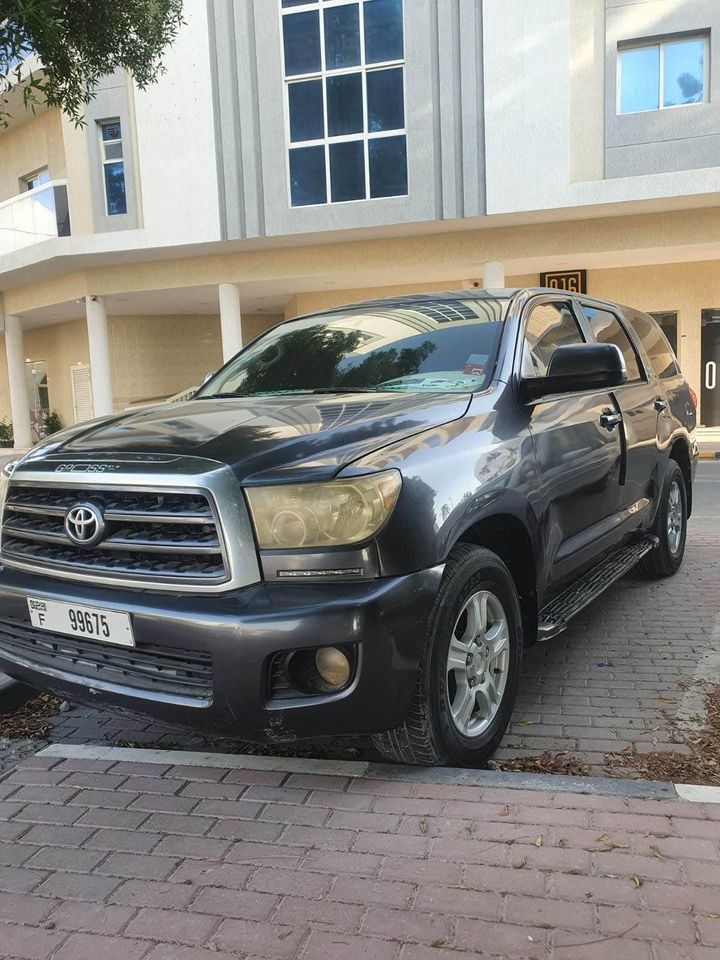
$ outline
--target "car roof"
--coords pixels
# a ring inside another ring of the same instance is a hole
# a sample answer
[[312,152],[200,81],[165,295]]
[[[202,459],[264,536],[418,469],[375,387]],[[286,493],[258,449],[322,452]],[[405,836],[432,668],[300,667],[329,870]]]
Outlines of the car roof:
[[427,306],[472,300],[511,300],[517,297],[531,297],[539,295],[548,294],[566,299],[576,300],[580,299],[613,309],[622,311],[632,309],[615,302],[585,294],[574,293],[553,288],[537,286],[487,289],[483,288],[458,289],[443,291],[432,291],[400,295],[392,295],[382,298],[340,304],[317,311],[313,311],[291,319],[302,319],[306,317],[314,317],[329,316],[340,312],[412,308],[421,304]]

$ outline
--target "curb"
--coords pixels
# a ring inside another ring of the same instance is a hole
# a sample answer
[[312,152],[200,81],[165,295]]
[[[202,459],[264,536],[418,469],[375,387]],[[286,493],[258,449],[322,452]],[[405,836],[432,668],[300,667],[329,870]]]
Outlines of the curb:
[[720,787],[610,778],[573,776],[437,767],[416,767],[357,761],[345,761],[248,755],[83,745],[55,743],[39,751],[36,756],[63,759],[142,762],[168,766],[196,766],[238,768],[410,782],[472,786],[482,789],[518,789],[544,792],[618,796],[648,799],[665,799],[707,803],[720,803]]
[[698,456],[699,460],[710,461],[715,461],[720,460],[720,451],[706,451],[700,450]]

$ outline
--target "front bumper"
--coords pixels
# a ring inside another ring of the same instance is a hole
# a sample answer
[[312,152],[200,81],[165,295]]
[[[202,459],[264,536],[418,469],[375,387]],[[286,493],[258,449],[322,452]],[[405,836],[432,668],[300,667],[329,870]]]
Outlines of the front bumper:
[[[162,594],[60,581],[0,567],[0,669],[24,682],[67,698],[115,711],[131,713],[209,733],[262,742],[333,735],[364,734],[389,730],[404,720],[412,697],[429,616],[442,573],[442,566],[404,576],[364,582],[291,585],[264,583],[223,595]],[[35,630],[30,624],[27,596],[67,601],[131,613],[138,662],[133,661],[132,652],[122,648],[123,668],[99,669],[97,678],[88,675],[102,657],[113,656],[117,648],[91,641],[70,657],[60,635]],[[356,644],[357,662],[352,683],[340,693],[284,698],[270,697],[270,663],[279,652],[338,644]],[[131,681],[140,663],[147,677],[165,670],[179,650],[208,666],[207,695],[201,697],[140,687]],[[62,659],[53,654],[54,642],[65,650]]]

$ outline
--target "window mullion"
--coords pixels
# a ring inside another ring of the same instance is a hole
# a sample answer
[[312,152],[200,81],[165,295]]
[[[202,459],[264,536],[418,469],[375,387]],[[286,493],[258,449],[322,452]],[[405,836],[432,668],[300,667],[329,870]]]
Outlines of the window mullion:
[[320,72],[322,88],[323,114],[323,131],[325,140],[324,145],[326,195],[326,203],[332,202],[332,189],[330,167],[330,156],[328,139],[329,135],[329,120],[327,112],[327,81],[324,15],[325,11],[324,4],[319,4],[320,57]]
[[360,45],[360,65],[362,77],[363,119],[363,151],[364,173],[365,198],[370,199],[369,151],[368,135],[369,131],[369,107],[367,95],[367,72],[365,42],[365,12],[363,3],[359,3],[358,8]]
[[659,47],[659,55],[658,59],[659,67],[658,90],[658,104],[660,109],[664,109],[664,66],[665,44],[660,42]]

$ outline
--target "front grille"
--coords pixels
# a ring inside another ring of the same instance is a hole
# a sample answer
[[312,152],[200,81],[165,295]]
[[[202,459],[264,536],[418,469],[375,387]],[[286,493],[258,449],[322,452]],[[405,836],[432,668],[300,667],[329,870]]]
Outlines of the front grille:
[[212,659],[210,654],[202,651],[147,645],[132,648],[122,647],[40,631],[21,621],[0,619],[0,654],[17,663],[41,670],[48,669],[85,681],[91,687],[93,683],[195,699],[208,703],[212,698]]
[[[212,584],[225,582],[229,577],[218,520],[208,496],[202,492],[182,492],[155,490],[101,489],[96,492],[81,488],[16,483],[11,484],[3,515],[2,540],[3,560],[20,562],[39,568],[70,570],[132,581],[149,580],[154,582]],[[65,532],[65,515],[73,505],[90,501],[101,510],[106,524],[105,536],[96,546],[88,547],[74,545]]]

